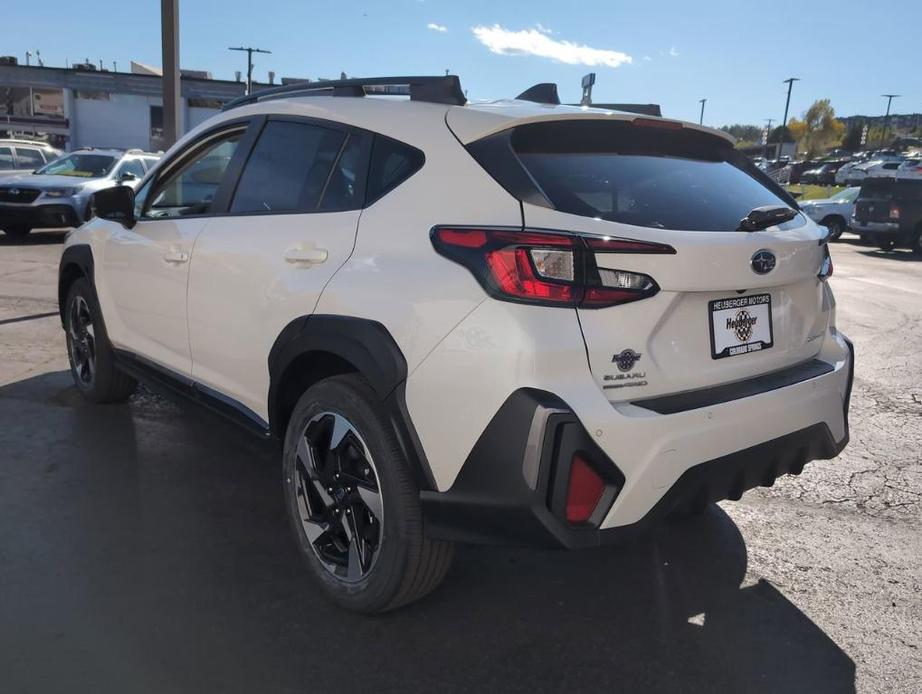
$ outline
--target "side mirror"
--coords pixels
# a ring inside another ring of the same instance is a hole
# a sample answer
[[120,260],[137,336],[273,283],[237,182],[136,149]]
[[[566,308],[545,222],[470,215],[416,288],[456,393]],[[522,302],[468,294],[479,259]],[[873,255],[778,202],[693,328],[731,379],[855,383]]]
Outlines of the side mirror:
[[120,185],[100,190],[94,194],[92,200],[93,211],[96,217],[120,223],[127,229],[132,229],[136,222],[134,212],[135,202],[133,189],[129,186]]
[[137,180],[137,175],[129,171],[125,171],[119,175],[118,180],[122,182],[131,181]]

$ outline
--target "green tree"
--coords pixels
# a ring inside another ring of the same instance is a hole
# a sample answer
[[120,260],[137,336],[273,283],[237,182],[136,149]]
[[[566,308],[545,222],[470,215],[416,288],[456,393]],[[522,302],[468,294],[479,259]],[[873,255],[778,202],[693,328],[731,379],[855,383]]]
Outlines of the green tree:
[[824,150],[839,144],[845,134],[845,124],[835,118],[835,110],[831,107],[829,99],[821,99],[814,102],[809,109],[805,112],[800,120],[793,118],[789,121],[788,127],[799,148],[804,151],[807,157],[812,157]]
[[761,142],[761,138],[762,128],[756,125],[743,124],[724,125],[720,129],[728,133],[738,140],[749,142]]

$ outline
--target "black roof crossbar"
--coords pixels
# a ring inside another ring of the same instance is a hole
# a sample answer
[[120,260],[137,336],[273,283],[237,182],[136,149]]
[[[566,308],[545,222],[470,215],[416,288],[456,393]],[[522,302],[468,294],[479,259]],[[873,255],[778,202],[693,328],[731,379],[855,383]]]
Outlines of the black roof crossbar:
[[558,94],[556,83],[538,83],[527,89],[516,97],[517,100],[522,100],[536,103],[557,105],[561,104]]
[[[367,93],[382,94],[409,94],[410,100],[453,105],[463,105],[467,102],[456,75],[444,76],[406,76],[357,78],[301,82],[264,89],[235,99],[225,104],[222,110],[226,111],[241,106],[266,100],[291,96],[363,96]],[[396,89],[382,89],[388,87],[396,87]]]

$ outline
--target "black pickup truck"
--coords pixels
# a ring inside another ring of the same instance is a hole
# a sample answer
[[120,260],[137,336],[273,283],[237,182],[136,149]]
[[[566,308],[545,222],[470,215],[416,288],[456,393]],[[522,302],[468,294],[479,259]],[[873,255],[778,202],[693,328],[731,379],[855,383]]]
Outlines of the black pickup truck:
[[922,254],[922,179],[873,178],[866,179],[862,183],[851,222],[852,231],[874,242],[882,249],[889,250],[898,247],[911,248],[915,254]]

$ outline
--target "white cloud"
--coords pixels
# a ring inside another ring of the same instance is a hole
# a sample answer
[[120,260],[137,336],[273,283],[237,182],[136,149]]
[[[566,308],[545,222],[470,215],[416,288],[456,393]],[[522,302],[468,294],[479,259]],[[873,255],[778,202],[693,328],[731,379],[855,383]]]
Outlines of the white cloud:
[[673,57],[677,57],[679,56],[679,52],[677,51],[676,47],[672,46],[674,47],[670,47],[669,52],[668,50],[669,55]]
[[650,62],[648,61],[652,61],[652,60],[651,56],[647,55],[644,55],[643,57],[643,61]]
[[427,24],[427,28],[434,31],[443,33],[447,32],[447,27],[436,23],[431,22]]
[[544,26],[539,22],[537,24],[536,22],[536,27],[537,31],[541,32],[541,33],[549,35],[553,34],[552,30]]
[[493,26],[475,26],[472,30],[477,39],[493,53],[505,55],[531,55],[548,58],[568,64],[594,66],[601,65],[616,68],[623,64],[632,62],[631,56],[619,51],[593,48],[582,44],[552,39],[539,29],[530,29],[518,31],[508,30],[495,23]]

